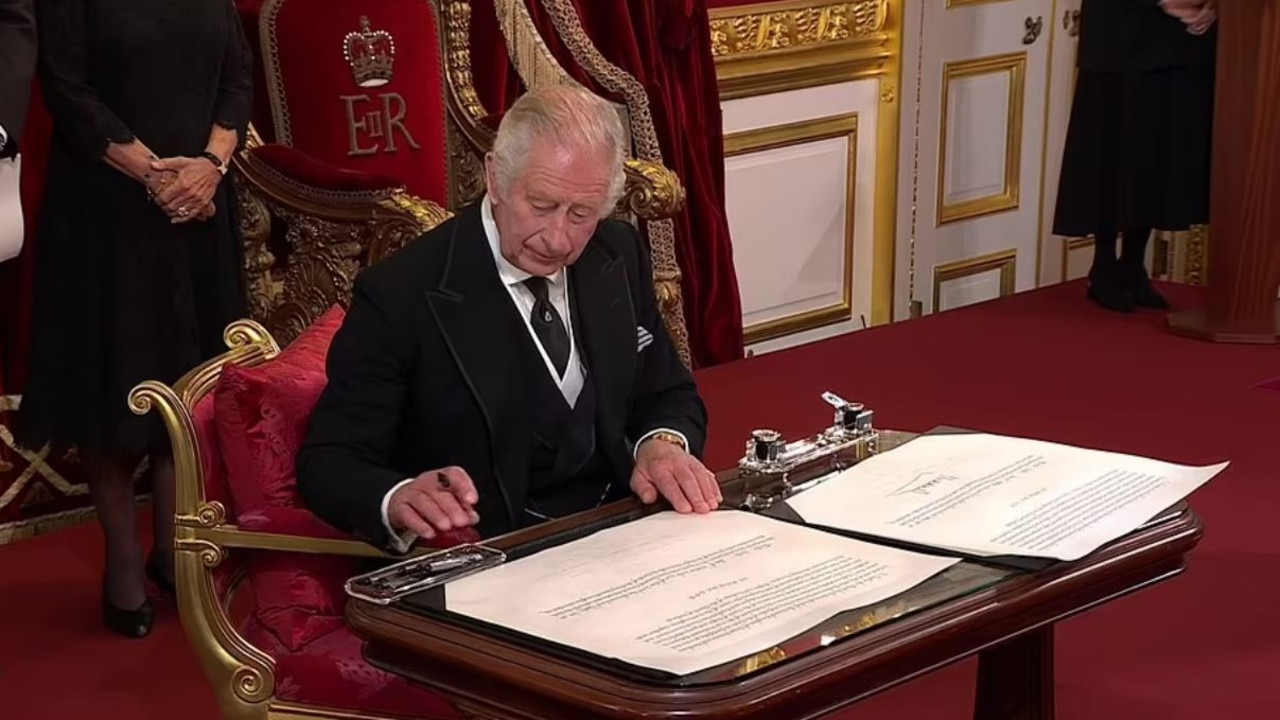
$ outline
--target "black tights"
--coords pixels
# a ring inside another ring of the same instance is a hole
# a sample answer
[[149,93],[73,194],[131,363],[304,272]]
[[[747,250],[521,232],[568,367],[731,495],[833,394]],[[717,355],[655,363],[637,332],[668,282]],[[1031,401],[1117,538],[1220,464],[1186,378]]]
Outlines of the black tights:
[[[1145,268],[1145,257],[1147,245],[1152,231],[1150,228],[1142,229],[1127,230],[1121,233],[1111,232],[1099,232],[1095,234],[1093,263],[1089,273],[1090,278],[1095,278],[1102,274],[1113,271],[1118,263],[1123,268]],[[1117,260],[1117,235],[1122,236],[1118,261]]]
[[[106,563],[104,590],[110,603],[121,610],[132,610],[139,607],[145,599],[145,563],[142,545],[137,532],[133,475],[142,458],[117,456],[88,452],[84,455],[89,476],[90,492],[105,539]],[[154,521],[154,554],[158,568],[166,577],[172,573],[174,542],[174,484],[172,459],[168,452],[152,454],[150,472],[152,482]]]

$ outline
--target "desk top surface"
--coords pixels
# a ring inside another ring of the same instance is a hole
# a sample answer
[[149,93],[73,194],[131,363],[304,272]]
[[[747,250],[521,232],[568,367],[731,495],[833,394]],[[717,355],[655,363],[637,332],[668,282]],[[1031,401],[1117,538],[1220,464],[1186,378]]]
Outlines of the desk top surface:
[[[464,618],[443,610],[442,593],[427,594],[386,607],[355,600],[348,604],[348,621],[354,631],[370,641],[365,653],[372,663],[460,699],[489,696],[500,685],[518,707],[540,706],[550,713],[579,713],[612,718],[650,717],[680,707],[682,717],[765,718],[797,713],[802,705],[815,708],[845,704],[850,697],[869,695],[912,676],[1127,593],[1179,573],[1201,534],[1200,520],[1183,504],[1165,513],[1140,530],[1077,562],[1053,564],[1037,571],[966,560],[918,586],[878,604],[845,612],[775,647],[699,673],[676,677],[600,658]],[[518,556],[653,512],[634,501],[626,501],[495,539],[487,543]],[[726,505],[735,504],[735,495],[745,492],[734,471],[722,473]],[[883,450],[915,437],[907,433],[882,432]]]

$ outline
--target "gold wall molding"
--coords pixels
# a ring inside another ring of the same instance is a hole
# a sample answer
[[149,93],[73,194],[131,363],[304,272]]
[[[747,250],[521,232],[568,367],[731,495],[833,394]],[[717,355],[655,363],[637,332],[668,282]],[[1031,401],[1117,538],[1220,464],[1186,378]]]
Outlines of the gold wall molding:
[[[946,63],[943,70],[937,194],[937,222],[939,226],[958,221],[970,219],[1015,209],[1020,206],[1021,169],[1025,88],[1028,57],[1026,51]],[[948,139],[951,129],[949,125],[952,84],[955,80],[1001,74],[1008,77],[1008,103],[1004,146],[1005,158],[1004,176],[1001,191],[995,194],[948,203],[946,197],[946,183],[948,175]]]
[[1095,240],[1090,236],[1086,237],[1064,238],[1061,244],[1061,266],[1060,277],[1062,283],[1068,281],[1069,261],[1071,253],[1088,248],[1093,246]]
[[890,5],[901,5],[901,0],[854,0],[850,2],[824,2],[820,0],[791,0],[712,9],[710,15],[712,54],[716,61],[721,98],[728,99],[812,86],[878,74],[894,54],[894,34],[890,26]]
[[[1150,273],[1154,279],[1199,286],[1207,285],[1208,226],[1196,225],[1185,231],[1154,230],[1151,239],[1151,262]],[[1090,237],[1061,238],[1061,268],[1059,278],[1061,282],[1069,282],[1069,258],[1071,254],[1092,247],[1095,241]]]
[[855,245],[858,121],[858,113],[848,113],[736,133],[725,137],[725,154],[726,158],[831,139],[845,138],[848,144],[845,198],[846,205],[844,231],[842,281],[841,299],[833,304],[749,325],[744,330],[745,344],[750,345],[849,320],[853,318],[853,256]]
[[946,7],[949,9],[992,4],[1005,2],[1009,2],[1012,0],[946,0]]
[[861,80],[879,81],[879,107],[876,114],[875,205],[870,320],[873,326],[892,321],[895,268],[897,185],[899,138],[903,0],[855,0],[847,3],[825,0],[786,0],[710,10],[711,45],[716,64],[720,99],[724,101]]
[[944,283],[997,270],[1000,274],[1000,284],[999,297],[1006,297],[1013,294],[1015,289],[1017,249],[1006,250],[935,266],[933,284],[932,312],[938,312],[941,288]]

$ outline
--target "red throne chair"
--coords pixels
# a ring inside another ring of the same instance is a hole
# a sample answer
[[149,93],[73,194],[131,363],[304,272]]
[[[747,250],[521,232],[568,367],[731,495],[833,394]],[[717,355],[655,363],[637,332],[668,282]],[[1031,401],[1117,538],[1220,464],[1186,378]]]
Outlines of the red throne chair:
[[[491,147],[500,116],[484,109],[472,83],[470,40],[471,0],[238,0],[241,17],[255,52],[256,92],[254,114],[255,144],[241,159],[285,182],[317,191],[407,191],[408,197],[425,199],[453,211],[474,200],[483,192],[482,157]],[[629,89],[618,107],[626,124],[632,116],[641,121],[631,134],[633,154],[626,162],[627,183],[618,214],[639,222],[649,241],[660,303],[679,352],[689,361],[670,217],[683,210],[685,194],[677,175],[661,163],[643,89],[628,74],[591,63],[590,73],[606,72]],[[522,0],[484,0],[493,3],[503,19],[499,41],[509,47],[514,66],[526,87],[534,88],[550,82],[572,82],[569,73],[553,58]],[[280,241],[281,229],[272,226],[269,237],[252,240],[253,267],[282,272],[291,262],[280,254],[299,241]],[[294,308],[285,327],[269,319],[265,325],[286,342],[301,330]],[[592,59],[601,56],[583,33],[573,44]],[[268,317],[269,301],[253,317]],[[260,235],[268,230],[261,226],[251,229]],[[312,320],[323,309],[312,306]],[[272,282],[259,283],[264,293]],[[314,235],[308,228],[294,231]]]
[[463,92],[448,92],[450,65],[459,66],[466,58],[448,58],[449,27],[466,23],[469,5],[448,0],[263,0],[258,8],[242,4],[243,23],[256,26],[258,62],[268,107],[258,111],[259,119],[270,109],[270,142],[295,148],[332,167],[396,178],[411,194],[454,209],[480,189],[471,185],[478,178],[477,153],[492,138],[483,109]]
[[[226,718],[240,720],[422,718],[431,720],[469,717],[465,707],[451,707],[437,696],[366,664],[359,641],[345,626],[343,582],[383,552],[327,526],[302,506],[294,484],[293,463],[309,413],[325,384],[324,360],[330,338],[341,322],[358,271],[451,216],[450,208],[474,199],[482,187],[479,160],[492,141],[494,122],[481,108],[470,85],[468,34],[469,3],[459,0],[349,0],[342,5],[358,10],[354,23],[316,24],[316,38],[290,46],[313,61],[314,72],[337,74],[317,84],[335,94],[395,88],[407,99],[402,123],[417,144],[416,161],[430,168],[411,178],[401,166],[346,157],[325,143],[350,140],[317,117],[320,129],[300,128],[314,116],[294,104],[304,91],[288,95],[286,133],[269,124],[266,136],[258,134],[259,113],[246,147],[233,158],[245,245],[252,318],[233,323],[225,332],[228,352],[194,369],[172,385],[143,382],[129,397],[135,413],[159,412],[171,438],[176,468],[176,580],[180,618]],[[672,172],[653,162],[631,158],[621,212],[646,221],[670,216],[682,208],[683,190]],[[333,0],[279,0],[257,11],[245,4],[241,10],[260,31],[275,17],[279,70],[300,83],[310,78],[283,56],[282,37],[304,38],[307,30],[290,8],[334,8]],[[407,79],[402,63],[422,62],[420,80],[434,91],[420,94],[392,83],[351,91],[357,77],[377,80],[385,65],[375,57],[394,42],[396,78]],[[437,54],[402,51],[416,39],[376,35],[386,27],[403,36],[407,27],[423,28]],[[678,305],[663,304],[664,317],[687,359],[687,337]],[[518,20],[503,35],[536,43],[536,32]],[[416,125],[415,108],[436,118]],[[354,72],[346,57],[375,58],[355,64],[362,74]],[[297,22],[297,34],[280,33],[280,26]],[[383,15],[383,6],[400,8],[404,16]],[[655,268],[655,286],[663,293],[666,283]],[[343,41],[353,31],[357,36],[343,53]],[[458,533],[442,543],[474,539]],[[526,77],[532,87],[548,76]],[[318,90],[307,102],[325,99]]]

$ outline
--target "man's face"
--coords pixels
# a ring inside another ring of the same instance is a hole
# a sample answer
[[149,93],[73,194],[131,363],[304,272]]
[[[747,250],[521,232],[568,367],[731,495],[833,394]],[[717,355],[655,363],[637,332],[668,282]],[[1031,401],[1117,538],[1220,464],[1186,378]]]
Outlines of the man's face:
[[498,181],[493,156],[486,157],[486,182],[499,235],[502,255],[515,266],[534,275],[549,276],[576,261],[594,233],[608,200],[613,168],[611,160],[605,153],[535,142],[529,155],[524,159],[523,170],[503,193]]

